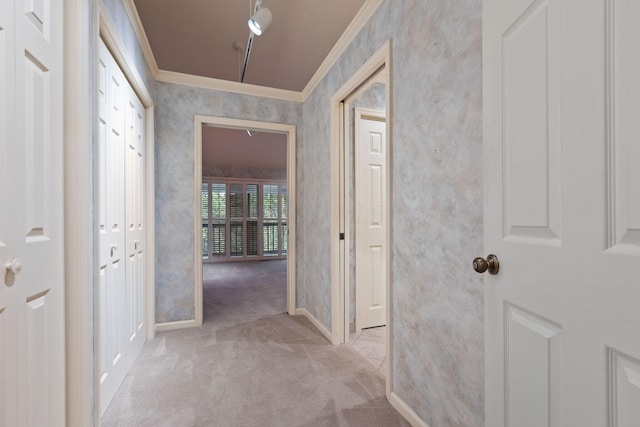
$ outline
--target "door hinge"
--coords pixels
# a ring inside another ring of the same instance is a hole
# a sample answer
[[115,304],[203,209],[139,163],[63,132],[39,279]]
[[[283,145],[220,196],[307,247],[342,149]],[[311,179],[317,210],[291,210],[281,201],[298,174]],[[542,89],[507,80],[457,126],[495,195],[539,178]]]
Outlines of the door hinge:
[[341,232],[340,234],[339,232],[339,240],[345,240],[345,233]]

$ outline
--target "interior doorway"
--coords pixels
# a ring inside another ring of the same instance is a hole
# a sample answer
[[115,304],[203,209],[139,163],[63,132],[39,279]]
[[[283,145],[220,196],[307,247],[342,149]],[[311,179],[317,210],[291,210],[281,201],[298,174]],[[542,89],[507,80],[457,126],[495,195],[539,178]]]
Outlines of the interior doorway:
[[383,374],[386,356],[387,290],[386,270],[388,266],[386,234],[389,222],[384,210],[389,203],[385,182],[388,171],[388,151],[386,135],[386,97],[385,70],[381,69],[364,83],[361,88],[345,100],[345,141],[348,145],[345,149],[345,178],[347,190],[345,208],[347,217],[349,270],[345,280],[348,285],[349,317],[349,344]]
[[[201,325],[203,320],[203,275],[205,268],[208,274],[224,264],[242,261],[258,261],[281,260],[286,263],[286,312],[295,315],[295,126],[289,125],[202,116],[196,116],[195,131],[195,151],[194,178],[196,212],[194,234],[196,243],[195,268],[196,321]],[[226,161],[215,153],[226,152]],[[220,143],[209,146],[215,139]]]
[[[378,366],[388,379],[391,348],[390,330],[391,308],[387,302],[391,300],[390,275],[390,151],[390,129],[387,116],[389,99],[389,44],[387,43],[366,62],[332,98],[332,179],[336,189],[332,193],[332,230],[338,238],[332,242],[332,341],[336,344],[360,341],[367,335],[365,352],[370,354],[378,353],[372,363],[379,362]],[[386,329],[363,335],[362,329],[382,326]]]

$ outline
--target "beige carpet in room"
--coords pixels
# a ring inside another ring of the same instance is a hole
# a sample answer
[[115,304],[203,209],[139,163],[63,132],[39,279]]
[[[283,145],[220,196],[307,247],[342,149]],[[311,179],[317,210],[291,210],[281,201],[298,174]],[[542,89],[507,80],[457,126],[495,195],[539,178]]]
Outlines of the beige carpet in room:
[[155,340],[148,342],[102,419],[102,426],[160,426],[183,427],[192,426],[251,427],[340,426],[385,427],[410,425],[389,405],[384,395],[384,378],[348,345],[332,346],[304,317],[285,315],[286,261],[210,263],[204,265],[204,325],[200,328],[158,333]]

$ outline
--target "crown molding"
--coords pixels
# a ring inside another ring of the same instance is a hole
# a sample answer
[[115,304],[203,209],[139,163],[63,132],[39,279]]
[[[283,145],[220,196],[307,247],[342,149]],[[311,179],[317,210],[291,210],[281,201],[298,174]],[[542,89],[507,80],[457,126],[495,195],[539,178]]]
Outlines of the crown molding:
[[156,80],[162,82],[227,92],[277,99],[298,102],[303,102],[303,97],[301,92],[287,90],[230,81],[169,71],[159,70]]
[[333,47],[305,87],[301,92],[248,84],[169,71],[159,69],[148,40],[135,5],[134,0],[122,0],[124,6],[144,55],[146,61],[156,81],[229,92],[299,102],[304,102],[311,94],[344,52],[360,31],[373,15],[384,0],[367,0]]
[[159,70],[158,66],[152,51],[138,12],[133,0],[122,0],[124,7],[135,32],[137,38],[143,52],[147,64],[155,78],[157,78]]
[[367,0],[338,40],[323,62],[302,91],[303,102],[307,99],[344,52],[360,31],[373,15],[384,0]]

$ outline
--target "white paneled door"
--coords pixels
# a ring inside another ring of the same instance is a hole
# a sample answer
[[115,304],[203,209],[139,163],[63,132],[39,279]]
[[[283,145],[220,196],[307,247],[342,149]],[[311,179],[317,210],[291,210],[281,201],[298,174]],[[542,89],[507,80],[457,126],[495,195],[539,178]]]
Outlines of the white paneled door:
[[500,262],[498,275],[485,274],[486,390],[486,425],[494,427],[561,426],[640,426],[640,210],[640,56],[638,52],[640,5],[636,0],[484,0],[483,5],[485,254],[494,253]]
[[387,207],[386,181],[387,165],[385,112],[355,108],[355,219],[356,242],[355,246],[356,256],[356,329],[386,325],[386,277],[387,261],[385,244],[388,221],[386,217]]
[[0,426],[63,426],[65,398],[64,329],[63,213],[62,66],[62,0],[25,1],[3,0],[0,4],[0,261],[1,275],[0,286]]
[[144,236],[146,231],[144,226],[145,200],[144,194],[145,182],[145,110],[132,88],[127,83],[127,89],[125,105],[125,140],[126,144],[125,163],[125,208],[126,234],[126,280],[125,293],[126,323],[125,330],[127,342],[127,371],[131,367],[146,340],[145,329],[145,316],[144,267],[145,263]]
[[144,161],[144,109],[122,72],[102,41],[100,41],[98,84],[99,124],[99,282],[99,350],[100,415],[105,411],[145,342],[144,313]]

